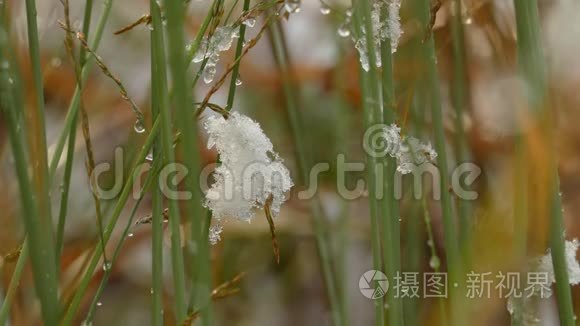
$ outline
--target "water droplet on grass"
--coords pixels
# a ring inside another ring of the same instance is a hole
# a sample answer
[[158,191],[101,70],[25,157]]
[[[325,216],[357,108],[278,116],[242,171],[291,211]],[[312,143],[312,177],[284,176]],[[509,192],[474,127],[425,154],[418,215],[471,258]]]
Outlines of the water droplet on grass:
[[440,267],[440,259],[436,256],[432,256],[429,262],[429,266],[433,269],[436,269]]
[[204,82],[207,84],[211,83],[214,79],[216,72],[216,67],[214,66],[206,66],[205,70],[204,68],[203,76]]
[[350,30],[349,26],[347,22],[345,22],[339,26],[338,31],[337,31],[339,36],[346,38],[346,37],[350,36]]
[[298,13],[300,10],[300,0],[286,0],[284,6],[285,10],[289,13]]
[[256,19],[252,17],[248,18],[242,23],[245,25],[251,28],[255,26],[256,22]]
[[140,119],[136,121],[134,125],[134,129],[136,133],[140,134],[144,132],[145,132],[145,127],[142,121]]
[[108,271],[110,270],[112,266],[111,262],[107,262],[105,263],[104,263],[102,268],[103,268],[104,271]]

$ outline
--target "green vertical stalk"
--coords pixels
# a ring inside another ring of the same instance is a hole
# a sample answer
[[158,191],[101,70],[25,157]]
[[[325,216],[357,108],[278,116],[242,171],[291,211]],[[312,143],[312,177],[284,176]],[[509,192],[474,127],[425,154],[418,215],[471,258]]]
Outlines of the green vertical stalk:
[[[75,113],[73,117],[69,132],[67,146],[67,154],[65,164],[65,169],[63,179],[61,186],[61,198],[57,225],[56,240],[56,245],[57,273],[60,273],[60,259],[64,244],[64,234],[68,207],[68,203],[72,171],[72,167],[74,162],[76,139],[78,113]],[[88,37],[90,26],[93,0],[88,0],[85,5],[83,27],[83,34]],[[75,74],[82,70],[86,62],[86,51],[84,47],[80,47],[79,57],[78,61],[73,60],[73,63],[79,65],[75,69]],[[68,2],[64,3],[66,17],[69,13]],[[49,175],[49,180],[53,180],[54,175]],[[67,24],[69,24],[69,19],[67,16]],[[77,83],[79,78],[77,74]]]
[[[4,68],[0,73],[0,106],[3,110],[6,117],[9,136],[14,158],[14,164],[19,185],[22,215],[27,235],[27,239],[30,255],[36,292],[41,304],[42,317],[45,325],[56,325],[58,320],[59,308],[57,297],[57,287],[54,248],[50,234],[44,225],[38,222],[39,210],[35,195],[28,172],[29,164],[26,153],[26,145],[23,141],[21,122],[18,116],[18,109],[15,105],[17,100],[13,97],[19,92],[13,89],[13,80],[10,67]],[[7,44],[7,35],[4,29],[0,29],[0,61],[3,66],[11,64],[6,58]]]
[[[386,174],[383,179],[384,197],[380,202],[380,208],[384,210],[384,229],[383,231],[385,235],[390,233],[390,242],[385,241],[382,248],[384,257],[386,270],[392,278],[402,271],[401,267],[400,228],[400,218],[399,205],[398,201],[395,197],[394,182],[396,171],[396,159],[386,155],[380,159],[381,163],[385,168]],[[393,62],[392,51],[390,40],[385,40],[381,44],[382,79],[383,123],[388,124],[395,123],[396,102],[393,72]],[[395,297],[395,291],[391,291],[391,295],[388,295],[387,299],[389,306],[388,318],[391,325],[404,325],[403,300]],[[387,18],[388,13],[386,7],[381,14],[383,20]],[[370,5],[368,5],[367,14],[370,14]],[[370,20],[370,16],[366,16],[367,20]],[[367,29],[370,24],[366,23]]]
[[[162,165],[158,161],[153,164],[146,177],[142,189],[139,189],[138,197],[135,202],[127,220],[126,224],[115,248],[112,257],[105,263],[115,264],[117,259],[133,225],[134,218],[146,192],[148,191],[154,180],[158,175]],[[112,271],[112,268],[107,268],[104,273],[98,286],[95,295],[94,295],[88,310],[86,319],[83,321],[87,324],[91,324],[97,307]]]
[[[513,212],[514,216],[513,223],[513,228],[514,248],[513,255],[517,263],[520,267],[520,272],[524,273],[528,272],[527,246],[528,236],[529,217],[528,188],[529,187],[525,140],[523,134],[516,135],[514,150],[515,154],[515,162],[513,166],[514,180],[514,207]],[[524,311],[513,310],[511,317],[511,326],[524,326]]]
[[[37,294],[40,298],[44,322],[48,325],[55,323],[59,312],[57,293],[58,284],[56,258],[54,248],[54,236],[52,224],[52,212],[50,200],[47,149],[45,119],[43,79],[41,68],[36,6],[35,0],[26,0],[27,29],[29,53],[33,75],[36,105],[32,115],[31,124],[28,129],[31,133],[31,148],[29,148],[29,158],[33,168],[31,181],[35,192],[36,200],[32,209],[36,209],[35,214],[26,218],[27,230],[33,224],[44,234],[38,238],[30,233],[28,239],[32,247],[40,246],[32,249],[32,259],[38,261],[33,264],[35,279],[35,283],[42,282],[47,284],[39,285],[45,289],[41,290],[36,283]],[[25,161],[23,166],[18,168],[27,168]],[[35,259],[35,255],[42,256]],[[20,179],[21,187],[23,179]],[[30,212],[25,212],[26,216]]]
[[[537,120],[547,141],[547,152],[551,153],[554,147],[553,124],[553,119],[547,106],[549,102],[544,57],[540,41],[540,29],[537,2],[522,0],[514,0],[516,16],[518,47],[518,59],[521,73],[530,88],[529,93],[530,110]],[[560,321],[560,325],[575,325],[574,312],[565,255],[565,229],[563,223],[561,200],[559,193],[559,183],[557,171],[557,164],[553,158],[556,155],[548,155],[548,165],[550,176],[548,191],[550,210],[550,245],[556,282],[556,292]]]
[[[451,19],[452,37],[453,59],[452,99],[455,112],[454,126],[455,128],[454,146],[458,164],[465,162],[469,159],[469,153],[467,141],[463,123],[463,110],[467,107],[468,85],[468,80],[466,72],[465,50],[463,24],[461,12],[462,12],[462,0],[453,0],[452,5],[454,14]],[[459,222],[459,242],[464,249],[466,256],[470,256],[467,251],[470,229],[471,229],[470,214],[471,209],[468,201],[457,198],[457,203]]]
[[[111,236],[115,226],[131,193],[134,182],[139,176],[140,171],[139,167],[144,161],[151,148],[153,143],[157,136],[161,126],[161,119],[156,119],[146,139],[137,156],[132,163],[128,177],[124,184],[120,195],[108,220],[109,221],[104,231],[103,238],[106,245]],[[93,276],[95,270],[99,263],[104,248],[99,240],[96,246],[89,264],[80,282],[64,316],[60,325],[71,325],[80,306],[81,302]]]
[[78,117],[76,115],[73,119],[73,123],[70,128],[67,149],[67,154],[63,179],[61,186],[61,197],[58,220],[56,236],[56,252],[57,266],[60,266],[60,258],[64,245],[64,235],[68,205],[70,186],[72,174],[72,168],[74,161],[77,126],[76,122]]
[[[185,274],[183,258],[181,247],[180,228],[180,208],[176,198],[172,198],[167,201],[168,205],[169,216],[171,235],[171,257],[173,277],[175,308],[176,321],[181,322],[186,316],[185,293]],[[167,59],[164,51],[155,51],[156,59],[161,63],[157,68],[157,74],[158,90],[156,91],[159,96],[160,106],[161,133],[164,164],[175,164],[175,154],[173,150],[173,129],[171,116],[169,110],[170,106],[169,103],[167,83],[167,73],[165,67],[165,63]],[[151,13],[153,23],[152,42],[156,44],[158,49],[164,44],[164,37],[163,30],[158,26],[162,26],[160,7],[154,2]],[[169,21],[173,18],[167,17]]]
[[[279,21],[275,20],[269,27],[269,34],[271,39],[273,54],[281,76],[283,79],[283,88],[286,105],[292,131],[300,173],[302,184],[308,182],[309,175],[308,168],[311,163],[310,154],[306,147],[307,142],[304,138],[304,132],[301,115],[298,106],[298,94],[294,87],[290,59],[285,45],[285,41]],[[317,248],[321,263],[322,271],[331,311],[332,321],[334,325],[342,325],[346,323],[342,318],[340,301],[337,290],[338,287],[333,272],[331,261],[331,250],[329,245],[328,236],[323,219],[323,214],[320,202],[318,196],[311,201],[312,222],[317,244]]]
[[[162,211],[163,200],[161,192],[159,180],[156,179],[152,191],[152,292],[152,302],[151,319],[154,326],[163,326],[163,254],[163,222]],[[164,46],[161,33],[156,34],[156,30],[162,30],[161,19],[157,4],[155,0],[150,0],[150,12],[152,16],[151,46],[151,76],[152,80],[151,91],[152,95],[151,100],[152,113],[153,119],[158,119],[160,111],[168,109],[163,107],[164,102],[165,84],[166,76],[164,71],[160,71],[165,64],[163,60]],[[159,160],[163,161],[162,146],[162,142],[159,138],[155,144],[153,150],[153,158]]]
[[[207,236],[204,229],[209,227],[204,218],[205,214],[201,202],[201,193],[198,182],[200,167],[200,162],[197,138],[197,124],[194,118],[194,112],[191,108],[191,96],[187,81],[186,72],[187,67],[186,54],[183,50],[185,42],[184,29],[184,4],[180,1],[165,1],[166,8],[168,40],[168,58],[170,66],[173,90],[173,105],[175,109],[175,125],[182,135],[182,139],[176,150],[181,151],[185,165],[188,170],[188,174],[185,179],[185,186],[192,194],[191,198],[184,202],[184,215],[190,220],[191,228],[192,244],[196,249],[193,253],[193,266],[192,270],[193,290],[198,293],[197,297],[204,303],[200,308],[203,325],[211,325],[213,320],[210,296],[211,287],[209,261],[209,246]],[[178,321],[182,321],[186,317],[185,306],[177,308]]]
[[[440,261],[440,258],[437,252],[436,247],[435,240],[432,229],[431,217],[427,205],[427,201],[425,197],[422,197],[421,203],[423,211],[425,227],[427,235],[428,241],[429,253],[430,261],[430,265],[436,273],[440,273],[440,268],[439,264],[432,266],[431,261],[433,260]],[[441,324],[447,325],[447,315],[445,310],[445,306],[443,298],[438,298],[438,302]]]
[[[159,188],[159,184],[156,182],[152,191],[152,276],[152,305],[151,318],[153,326],[163,326],[163,294],[164,290],[163,281],[163,219],[162,196]],[[159,156],[162,154],[157,151],[153,151]]]
[[[51,238],[53,237],[52,219],[50,199],[48,173],[47,152],[44,106],[44,95],[43,80],[40,59],[40,49],[37,24],[36,20],[37,16],[35,0],[26,0],[27,29],[28,33],[28,45],[34,83],[35,96],[36,104],[31,125],[29,129],[32,133],[32,148],[29,149],[31,162],[33,167],[33,182],[36,192],[39,214],[37,223],[40,223]],[[54,243],[44,250],[51,252],[50,255],[54,256]],[[56,266],[54,260],[53,265]]]
[[[232,69],[230,85],[227,102],[225,109],[229,111],[232,109],[235,94],[236,90],[236,82],[238,78],[239,74],[239,68],[241,60],[235,64],[233,71]],[[239,28],[240,30],[239,34],[240,34],[237,44],[236,48],[235,57],[236,58],[240,57],[243,49],[244,40],[245,40],[246,25],[242,23]],[[243,11],[246,12],[249,8],[250,4],[250,0],[244,0]]]
[[[369,71],[365,72],[361,67],[359,71],[363,102],[365,130],[382,122],[382,104],[380,79],[376,69],[375,45],[373,40],[370,3],[360,0],[354,3],[354,16],[355,32],[358,37],[366,37]],[[381,258],[381,237],[388,246],[393,242],[391,231],[381,235],[381,223],[387,227],[387,220],[382,220],[383,213],[391,213],[391,206],[385,207],[385,212],[381,211],[380,199],[377,193],[377,180],[383,180],[380,170],[385,168],[380,164],[378,159],[367,153],[367,187],[369,195],[369,200],[371,219],[371,239],[373,262],[373,269],[381,271],[384,262],[389,268],[385,269],[388,280],[393,280],[392,265],[387,263],[392,260],[391,251],[384,253],[387,261],[383,262]],[[375,299],[375,325],[384,325],[384,299]],[[389,290],[387,301],[397,304],[394,299],[394,292]],[[389,318],[394,318],[399,310],[397,306],[393,315],[389,313]]]
[[[459,284],[459,275],[461,268],[461,262],[458,250],[457,233],[454,221],[450,194],[448,190],[449,184],[449,173],[448,169],[446,143],[443,122],[439,84],[434,41],[433,37],[429,37],[424,44],[421,59],[426,69],[426,90],[431,108],[431,115],[435,140],[435,148],[438,153],[437,163],[440,174],[441,211],[444,230],[444,242],[446,250],[449,291],[451,300],[452,325],[456,325],[461,324],[461,317],[462,313],[459,288],[454,286],[455,283]],[[419,0],[417,8],[419,19],[423,26],[429,26],[430,14],[430,1],[426,0]]]
[[[91,20],[93,5],[93,0],[86,0],[85,5],[84,11],[84,15],[82,31],[85,36],[85,38],[88,38],[88,36],[90,29]],[[79,62],[82,70],[85,64],[87,59],[86,54],[86,50],[84,47],[80,47],[79,54]]]
[[[348,250],[350,246],[349,231],[349,212],[350,204],[343,199],[341,209],[340,218],[337,222],[338,229],[336,238],[334,241],[336,249],[336,260],[335,269],[339,299],[341,300],[341,318],[346,325],[350,324],[349,321],[349,299],[347,282],[348,278],[347,260]],[[350,130],[351,118],[349,114],[350,110],[345,98],[346,80],[347,73],[345,64],[347,59],[343,48],[340,48],[339,60],[336,65],[338,68],[334,75],[334,83],[335,95],[337,98],[338,121],[336,129],[337,134],[336,145],[337,153],[348,153],[348,143]]]

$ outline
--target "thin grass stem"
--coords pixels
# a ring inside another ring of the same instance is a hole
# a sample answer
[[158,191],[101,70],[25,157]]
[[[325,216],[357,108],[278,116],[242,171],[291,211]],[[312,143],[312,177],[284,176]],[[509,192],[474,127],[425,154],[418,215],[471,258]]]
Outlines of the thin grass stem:
[[104,273],[89,307],[85,321],[86,324],[91,324],[94,316],[96,307],[98,306],[103,292],[111,274],[114,265],[121,251],[122,246],[126,240],[133,225],[133,221],[138,209],[145,194],[149,189],[159,172],[161,165],[160,163],[155,163],[153,167],[149,171],[143,186],[139,191],[138,198],[134,204],[126,224],[115,248],[112,256],[109,261],[105,262],[109,264],[107,268],[105,268]]
[[[237,86],[237,80],[239,76],[239,72],[240,60],[234,66],[231,74],[231,78],[228,96],[227,103],[225,109],[228,111],[232,109],[233,104]],[[238,38],[235,54],[235,58],[241,57],[244,45],[245,40],[246,24],[240,24],[239,31],[239,40]],[[243,9],[244,13],[248,10],[250,5],[250,0],[244,0]]]
[[[285,101],[293,136],[301,179],[303,183],[308,182],[308,168],[311,163],[310,154],[306,147],[302,119],[298,105],[298,93],[294,88],[293,75],[290,61],[279,21],[276,19],[269,26],[269,34],[271,38],[272,49],[280,75],[283,77],[283,88]],[[322,272],[330,305],[332,319],[333,325],[342,325],[347,322],[341,319],[341,306],[337,291],[338,287],[333,271],[331,259],[332,259],[326,227],[323,219],[324,217],[319,198],[315,197],[311,202],[312,222],[317,244],[317,248],[321,263]]]
[[13,97],[21,92],[13,89],[14,82],[11,73],[10,63],[6,58],[7,43],[6,45],[7,36],[3,27],[0,32],[5,35],[0,35],[0,60],[3,66],[9,65],[0,72],[0,95],[1,103],[7,122],[9,137],[14,159],[14,164],[19,187],[22,215],[26,232],[28,235],[27,239],[33,271],[34,282],[37,295],[40,301],[43,321],[47,325],[56,325],[58,319],[59,307],[57,296],[57,285],[53,239],[51,237],[52,232],[46,232],[47,227],[38,220],[39,210],[28,170],[29,164],[26,152],[27,147],[23,140],[22,129],[22,123],[18,116],[18,108],[14,104],[18,101]]
[[[144,161],[146,156],[149,152],[156,137],[160,129],[161,125],[160,119],[156,119],[146,139],[137,156],[131,165],[129,178],[125,181],[120,195],[108,220],[109,221],[104,230],[104,234],[105,246],[111,236],[114,228],[129,197],[135,180],[139,175],[139,170],[140,166]],[[104,249],[100,242],[98,242],[88,266],[85,271],[62,320],[62,325],[71,325],[78,310],[84,295],[89,285]]]
[[[449,190],[449,173],[448,169],[446,143],[442,112],[434,39],[431,35],[424,40],[420,59],[426,70],[426,80],[425,89],[428,101],[431,108],[431,116],[435,141],[435,148],[438,154],[437,164],[440,175],[441,210],[444,233],[444,242],[446,251],[447,263],[448,280],[451,285],[459,284],[459,274],[461,270],[461,261],[458,251],[457,231],[454,221],[453,210]],[[459,287],[454,286],[450,286],[451,312],[452,310],[451,325],[458,325],[462,324],[462,313]],[[432,14],[430,1],[424,0],[419,0],[417,3],[417,15],[422,25],[429,29],[433,26],[430,25]]]
[[[187,85],[186,69],[188,65],[183,49],[185,42],[183,8],[182,2],[167,2],[166,6],[168,45],[168,59],[170,63],[171,78],[173,87],[173,94],[172,103],[175,108],[175,126],[182,135],[181,141],[177,144],[176,151],[180,151],[183,156],[183,162],[188,171],[184,181],[185,186],[191,193],[191,198],[184,201],[184,215],[188,218],[191,228],[191,243],[196,249],[192,254],[193,259],[192,274],[192,291],[197,292],[196,297],[202,302],[209,302],[200,308],[203,325],[211,325],[213,321],[211,300],[209,300],[211,292],[211,278],[209,264],[209,247],[208,239],[204,238],[205,228],[209,227],[204,219],[205,213],[204,209],[201,205],[201,194],[198,184],[200,165],[199,148],[197,140],[197,124],[194,119],[194,112],[190,106],[191,102],[190,89]],[[177,320],[181,323],[187,316],[185,309],[185,300],[178,309]]]
[[3,301],[0,310],[0,325],[6,325],[7,323],[11,305],[19,285],[21,276],[29,256],[28,242],[26,238],[25,239],[22,248],[15,267]]
[[531,116],[536,119],[543,137],[546,139],[547,165],[549,178],[546,196],[548,203],[550,218],[550,247],[555,277],[557,303],[561,325],[574,325],[574,310],[565,253],[565,229],[563,223],[561,200],[559,193],[559,179],[557,171],[557,163],[554,158],[553,152],[554,144],[554,119],[551,115],[548,105],[550,101],[547,85],[544,57],[540,39],[541,36],[537,1],[514,0],[516,14],[518,57],[518,61],[521,73],[530,88],[528,93]]

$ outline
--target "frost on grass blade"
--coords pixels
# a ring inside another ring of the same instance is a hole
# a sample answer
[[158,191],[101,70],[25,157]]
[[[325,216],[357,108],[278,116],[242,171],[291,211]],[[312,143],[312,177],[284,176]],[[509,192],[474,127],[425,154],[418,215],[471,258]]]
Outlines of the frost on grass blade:
[[[575,285],[580,283],[580,265],[576,259],[576,253],[580,245],[579,241],[575,239],[571,241],[566,241],[565,246],[565,255],[567,268],[569,279],[570,285]],[[552,283],[556,282],[555,275],[553,267],[552,256],[549,250],[548,253],[540,258],[538,270],[543,272],[547,272]]]
[[220,223],[210,226],[209,231],[208,238],[210,243],[213,245],[217,244],[221,239],[221,234],[223,230],[223,229],[222,225]]
[[391,49],[393,53],[397,50],[400,37],[403,33],[400,22],[400,14],[401,0],[389,0],[388,3],[388,18],[386,24],[386,31],[387,36],[390,41],[391,45]]
[[[535,272],[544,273],[547,277],[548,284],[545,285],[539,284],[528,285],[527,289],[529,293],[517,298],[512,296],[509,297],[507,303],[507,309],[510,314],[524,325],[539,325],[541,322],[540,313],[538,307],[542,299],[548,298],[552,296],[552,291],[549,285],[556,282],[551,253],[549,249],[546,255],[536,258],[532,260],[530,270]],[[570,285],[576,285],[580,283],[580,265],[576,258],[576,254],[580,244],[579,240],[575,239],[565,243],[565,257],[569,280]]]
[[270,208],[273,216],[277,216],[281,206],[286,199],[286,195],[293,185],[289,171],[282,162],[277,153],[273,152],[273,145],[269,139],[263,132],[259,124],[246,116],[233,112],[227,120],[220,116],[209,117],[204,126],[209,135],[207,147],[211,148],[215,147],[219,155],[221,164],[215,171],[215,182],[207,192],[205,204],[212,212],[214,218],[218,219],[229,217],[247,221],[253,219],[255,208],[262,209],[271,195],[272,199]]
[[[375,61],[378,68],[382,66],[380,51],[382,42],[389,41],[393,53],[397,51],[399,40],[403,32],[401,26],[399,13],[401,5],[401,0],[378,0],[373,3],[371,14],[371,21],[375,53]],[[365,28],[363,27],[359,38],[353,38],[354,45],[358,52],[361,66],[365,71],[369,71],[369,62]],[[386,11],[386,17],[382,14]]]
[[202,39],[199,48],[193,57],[192,61],[196,63],[207,60],[203,74],[205,83],[210,83],[213,81],[216,71],[216,65],[218,64],[220,57],[220,53],[228,50],[231,48],[234,39],[239,38],[239,29],[231,25],[223,26],[217,27],[215,31],[211,37]]
[[400,134],[401,130],[396,124],[392,124],[381,129],[381,139],[384,140],[386,153],[397,160],[397,171],[402,174],[407,174],[412,172],[414,168],[424,163],[430,162],[434,162],[437,157],[437,153],[433,148],[430,143],[423,143],[418,139],[413,137],[403,136]]

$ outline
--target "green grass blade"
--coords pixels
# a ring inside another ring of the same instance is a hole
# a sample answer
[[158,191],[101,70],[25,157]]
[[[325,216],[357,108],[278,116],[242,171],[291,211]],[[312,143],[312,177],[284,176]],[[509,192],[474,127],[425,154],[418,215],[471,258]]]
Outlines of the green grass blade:
[[[225,109],[229,111],[229,110],[233,109],[232,108],[237,86],[236,84],[239,76],[239,68],[241,60],[235,64],[235,65],[232,71],[230,84],[227,102]],[[235,55],[235,59],[241,56],[243,48],[243,45],[245,41],[246,25],[244,24],[240,24],[239,31],[239,37],[236,48]],[[243,11],[246,12],[249,8],[250,4],[250,0],[244,0]]]
[[[205,230],[208,226],[204,218],[204,209],[201,204],[201,193],[197,183],[200,169],[199,147],[197,140],[197,125],[191,105],[192,101],[187,81],[186,70],[187,66],[186,55],[183,50],[185,42],[184,30],[183,3],[178,2],[167,2],[166,6],[168,41],[168,58],[170,63],[171,77],[173,88],[173,99],[172,103],[175,108],[175,124],[178,130],[182,135],[182,139],[175,150],[183,153],[183,162],[188,171],[184,181],[185,187],[191,192],[192,196],[184,202],[184,214],[189,220],[191,224],[192,245],[197,249],[193,254],[193,261],[194,265],[192,269],[193,291],[197,292],[196,297],[200,298],[201,302],[208,302],[200,307],[202,321],[205,326],[212,323],[212,310],[210,296],[211,287],[209,265],[209,248],[208,239],[204,238]],[[182,321],[186,317],[185,304],[178,311],[178,320]]]
[[85,321],[86,325],[92,323],[96,308],[99,304],[103,292],[111,274],[113,266],[115,263],[121,251],[122,246],[126,240],[133,225],[133,221],[139,207],[144,197],[144,194],[148,191],[159,171],[161,164],[156,162],[148,173],[148,174],[142,188],[139,193],[138,197],[132,209],[124,229],[114,250],[113,255],[107,262],[111,265],[104,271],[104,274],[89,307]]
[[[462,267],[460,257],[458,251],[458,241],[456,227],[454,220],[453,210],[449,190],[449,173],[447,159],[447,155],[445,133],[443,125],[442,107],[441,102],[434,40],[432,36],[426,39],[421,54],[421,60],[426,70],[426,79],[425,90],[431,109],[431,114],[434,132],[435,142],[435,148],[438,154],[437,163],[440,176],[440,188],[441,200],[440,200],[442,219],[444,231],[444,241],[446,252],[447,261],[448,283],[452,285],[459,282],[459,274]],[[459,287],[450,286],[449,291],[451,302],[452,319],[451,321],[452,325],[461,324],[462,314]],[[431,15],[431,3],[427,0],[419,0],[416,2],[417,14],[422,26],[428,27]]]
[[[138,154],[131,165],[130,174],[123,186],[122,191],[110,216],[109,221],[104,231],[104,242],[107,243],[110,238],[114,228],[132,191],[132,187],[135,180],[139,175],[139,167],[144,161],[146,156],[149,152],[161,126],[160,119],[156,119],[143,145],[140,149]],[[82,278],[62,320],[62,325],[71,325],[79,308],[84,295],[87,289],[102,255],[103,248],[99,240],[90,262]]]
[[9,284],[4,299],[0,308],[0,325],[6,325],[12,302],[17,290],[20,283],[20,279],[29,256],[28,241],[29,240],[25,239],[19,256],[15,267]]
[[[163,222],[162,211],[163,200],[161,192],[159,180],[155,180],[152,192],[152,289],[152,303],[151,318],[153,326],[159,326],[163,325],[163,293],[164,289],[163,282]],[[156,32],[156,29],[161,29],[160,14],[155,0],[150,0],[150,12],[152,15],[153,30],[151,30],[151,67],[152,89],[151,105],[153,118],[157,119],[163,108],[166,83],[165,84],[166,76],[163,68],[164,64],[164,46],[162,37],[162,33]],[[159,161],[164,161],[162,150],[163,142],[159,138],[153,147],[153,157]]]
[[[451,18],[453,61],[452,99],[455,112],[454,126],[455,130],[454,145],[457,162],[462,163],[468,161],[470,156],[463,122],[464,110],[467,106],[468,88],[469,85],[466,73],[465,50],[462,14],[454,14]],[[457,197],[457,206],[459,226],[459,238],[465,255],[469,256],[468,247],[469,249],[468,241],[471,228],[471,219],[470,214],[471,210],[470,203]],[[462,0],[453,0],[452,4],[454,13],[462,13]]]
[[[0,92],[1,106],[7,119],[8,132],[14,158],[14,164],[19,185],[22,215],[28,239],[28,245],[30,249],[30,255],[36,292],[41,304],[43,321],[47,325],[56,325],[58,320],[59,308],[57,297],[57,285],[54,250],[54,246],[50,232],[46,232],[47,228],[39,219],[39,212],[34,192],[28,172],[29,164],[26,153],[26,147],[20,127],[22,123],[18,117],[14,96],[17,92],[13,88],[13,79],[8,68],[0,72]],[[0,38],[0,61],[9,63],[5,56],[7,36],[2,28]]]
[[[532,1],[514,0],[516,14],[518,57],[518,61],[521,73],[530,88],[528,93],[531,112],[542,126],[543,135],[547,140],[547,152],[551,153],[554,144],[553,133],[553,118],[547,106],[550,101],[548,97],[547,78],[545,68],[544,56],[540,42],[540,27],[538,9],[538,4]],[[561,200],[559,193],[559,184],[556,161],[552,158],[556,155],[551,155],[547,158],[550,177],[547,193],[550,207],[550,245],[556,284],[556,294],[561,325],[574,325],[574,311],[565,254],[565,229],[563,223]]]

